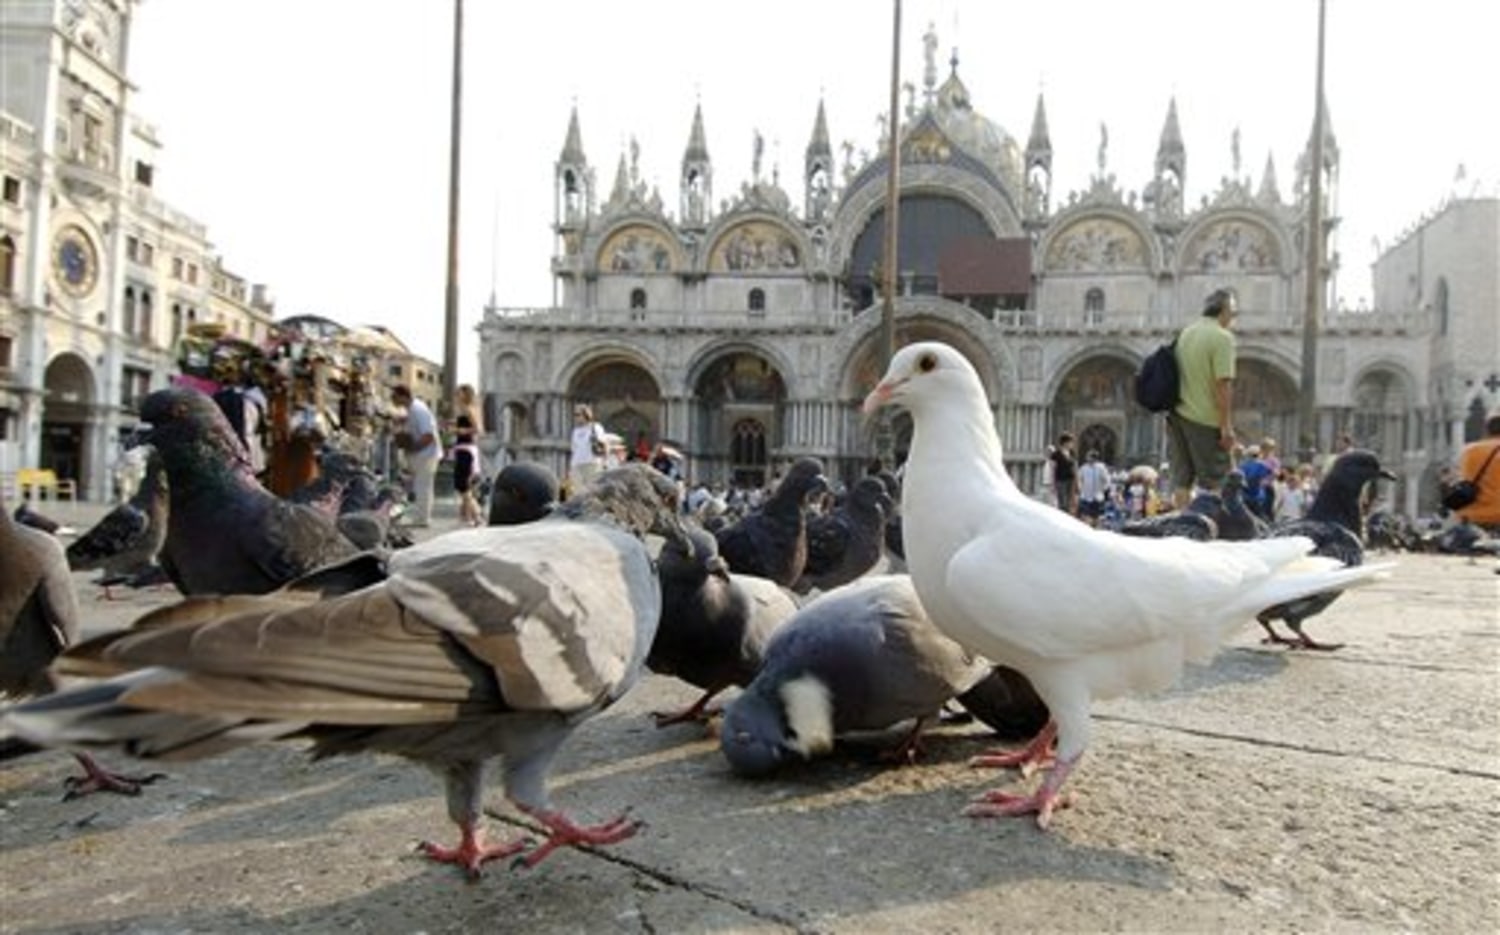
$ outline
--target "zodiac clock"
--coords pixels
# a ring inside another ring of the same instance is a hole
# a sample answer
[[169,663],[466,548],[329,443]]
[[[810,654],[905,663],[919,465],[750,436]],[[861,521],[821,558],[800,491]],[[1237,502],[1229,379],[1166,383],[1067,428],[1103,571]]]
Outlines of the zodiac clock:
[[69,226],[62,229],[55,238],[53,249],[53,264],[56,277],[62,288],[71,295],[82,297],[92,292],[97,278],[98,270],[97,255],[91,241],[81,229],[75,226]]

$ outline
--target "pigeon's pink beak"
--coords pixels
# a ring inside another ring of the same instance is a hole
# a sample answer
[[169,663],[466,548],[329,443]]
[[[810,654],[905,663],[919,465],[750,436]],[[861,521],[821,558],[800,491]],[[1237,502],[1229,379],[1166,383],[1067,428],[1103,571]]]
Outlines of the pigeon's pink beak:
[[867,416],[889,403],[895,391],[902,381],[888,379],[880,382],[866,397],[862,406],[862,413]]

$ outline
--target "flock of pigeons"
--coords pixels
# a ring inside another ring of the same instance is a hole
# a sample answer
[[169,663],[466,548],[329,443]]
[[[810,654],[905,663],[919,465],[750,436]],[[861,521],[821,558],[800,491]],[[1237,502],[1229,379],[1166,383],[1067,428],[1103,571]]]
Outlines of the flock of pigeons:
[[[1035,736],[1023,750],[976,757],[977,766],[1053,766],[1035,794],[985,793],[970,815],[1036,813],[1044,826],[1087,743],[1092,698],[1169,686],[1187,660],[1206,660],[1232,630],[1250,619],[1287,621],[1299,646],[1319,647],[1300,627],[1346,588],[1373,580],[1387,567],[1361,564],[1357,497],[1365,481],[1388,474],[1364,451],[1341,458],[1307,521],[1231,542],[1208,504],[1195,505],[1186,535],[1164,519],[1129,536],[1093,529],[1022,494],[1009,479],[978,375],[952,347],[928,342],[903,348],[864,405],[907,408],[915,428],[903,483],[888,475],[860,479],[832,509],[813,509],[831,495],[818,461],[796,461],[759,509],[722,528],[706,529],[684,515],[676,483],[641,463],[611,469],[563,503],[553,474],[537,464],[512,463],[494,479],[488,527],[449,532],[413,546],[391,520],[394,498],[353,462],[325,461],[321,486],[284,500],[257,484],[240,443],[210,398],[181,387],[152,393],[141,409],[153,455],[142,490],[69,547],[0,511],[0,691],[21,700],[0,712],[0,756],[48,747],[116,748],[141,759],[193,759],[251,743],[298,738],[317,756],[373,751],[401,755],[441,775],[457,844],[422,843],[426,855],[477,876],[485,862],[510,855],[532,866],[561,846],[616,843],[638,830],[627,814],[589,826],[551,804],[546,782],[557,751],[579,725],[623,696],[647,669],[684,680],[704,693],[685,711],[657,713],[658,726],[709,719],[712,699],[733,686],[741,689],[722,711],[719,746],[734,772],[753,777],[829,750],[841,735],[899,730],[893,757],[916,757],[923,731],[941,716],[974,716],[1003,734]],[[80,642],[70,568],[99,568],[107,585],[170,581],[185,598],[147,614],[128,628]],[[487,842],[481,823],[487,767],[498,758],[506,798],[546,830],[540,841]],[[155,777],[119,777],[78,752],[87,774],[72,791],[135,791]]]

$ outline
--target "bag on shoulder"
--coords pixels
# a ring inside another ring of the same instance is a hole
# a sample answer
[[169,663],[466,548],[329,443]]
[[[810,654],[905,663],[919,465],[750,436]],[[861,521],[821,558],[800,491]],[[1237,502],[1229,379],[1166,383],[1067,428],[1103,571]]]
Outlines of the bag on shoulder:
[[1449,484],[1442,492],[1441,504],[1448,510],[1455,511],[1463,509],[1474,503],[1478,497],[1478,488],[1474,482],[1465,479]]
[[1161,345],[1146,358],[1135,376],[1134,389],[1136,401],[1147,410],[1153,412],[1168,412],[1176,406],[1179,398],[1179,376],[1175,353],[1176,336],[1171,342]]
[[607,443],[602,428],[598,423],[594,423],[591,430],[591,451],[595,456],[602,457],[606,455],[608,450]]

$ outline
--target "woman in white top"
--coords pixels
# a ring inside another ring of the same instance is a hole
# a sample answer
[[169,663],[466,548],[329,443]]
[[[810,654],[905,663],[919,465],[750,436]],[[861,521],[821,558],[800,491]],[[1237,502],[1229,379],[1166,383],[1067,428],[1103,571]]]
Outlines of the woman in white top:
[[580,404],[573,409],[574,425],[570,436],[571,447],[568,473],[571,491],[576,491],[587,485],[603,468],[607,447],[602,426],[595,421],[590,406]]

